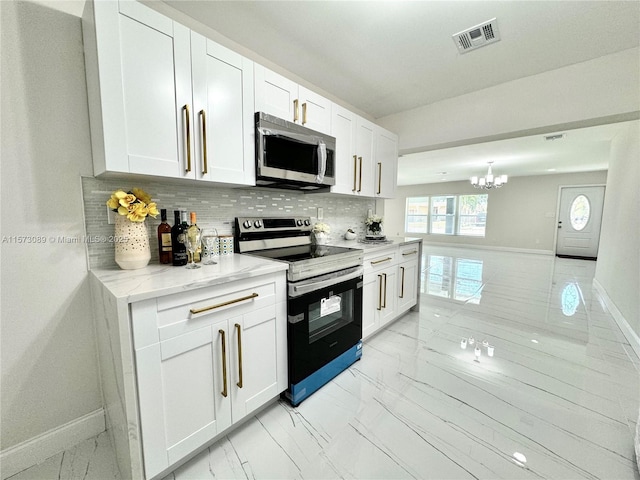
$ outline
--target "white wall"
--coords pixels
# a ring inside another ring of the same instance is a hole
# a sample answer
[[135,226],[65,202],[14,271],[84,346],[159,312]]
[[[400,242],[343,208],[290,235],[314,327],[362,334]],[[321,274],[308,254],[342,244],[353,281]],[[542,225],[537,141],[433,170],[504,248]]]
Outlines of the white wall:
[[[2,44],[1,57],[1,135],[2,155],[1,190],[1,235],[1,309],[1,450],[7,448],[101,408],[102,404],[99,386],[89,285],[87,279],[87,261],[84,245],[57,243],[49,239],[59,235],[82,236],[84,229],[80,175],[92,174],[81,26],[80,18],[31,2],[4,2],[0,3]],[[45,243],[28,244],[11,242],[11,236],[45,237]],[[50,6],[57,8],[56,2],[50,2]]]
[[[440,243],[502,248],[545,253],[554,253],[554,239],[557,228],[557,202],[560,186],[572,185],[605,184],[607,176],[606,171],[571,174],[564,174],[521,177],[510,177],[508,184],[498,190],[482,191],[475,189],[467,182],[453,182],[399,187],[396,198],[384,202],[385,234],[392,235],[420,237],[428,243]],[[478,237],[447,235],[428,235],[404,232],[404,225],[406,198],[412,196],[446,194],[477,194],[488,193],[488,208],[486,232],[485,237]]]
[[636,335],[640,336],[640,160],[640,122],[631,122],[627,131],[614,139],[607,183],[600,246],[600,252],[596,270],[595,279],[601,285]]
[[640,48],[631,49],[544,73],[527,77],[397,114],[377,119],[380,125],[399,134],[399,146],[401,153],[406,153],[450,146],[538,133],[539,129],[549,132],[550,126],[566,125],[576,127],[609,122],[612,118],[628,120],[638,118],[640,78]]

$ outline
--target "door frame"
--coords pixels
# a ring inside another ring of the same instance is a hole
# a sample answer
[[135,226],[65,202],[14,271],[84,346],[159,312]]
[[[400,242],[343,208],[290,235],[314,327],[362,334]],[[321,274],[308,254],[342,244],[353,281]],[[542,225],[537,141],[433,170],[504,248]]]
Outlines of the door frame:
[[[558,188],[555,221],[556,228],[554,230],[553,253],[551,254],[555,257],[557,255],[558,229],[557,227],[560,215],[560,207],[562,188],[577,188],[600,187],[604,187],[603,210],[604,214],[604,201],[606,198],[606,183],[597,183],[595,184],[585,184],[571,185],[573,184],[559,185]],[[602,226],[601,224],[600,236],[602,232]]]

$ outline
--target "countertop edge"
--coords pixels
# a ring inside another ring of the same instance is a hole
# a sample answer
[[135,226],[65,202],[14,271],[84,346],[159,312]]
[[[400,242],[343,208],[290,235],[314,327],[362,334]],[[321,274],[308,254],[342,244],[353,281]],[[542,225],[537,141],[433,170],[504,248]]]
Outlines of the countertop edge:
[[244,255],[235,254],[227,257],[220,257],[216,265],[202,265],[198,270],[190,270],[183,267],[175,267],[171,265],[165,265],[153,264],[137,270],[122,270],[117,267],[91,270],[90,272],[104,288],[108,291],[120,302],[130,303],[166,295],[247,279],[280,272],[284,272],[289,268],[286,263]]

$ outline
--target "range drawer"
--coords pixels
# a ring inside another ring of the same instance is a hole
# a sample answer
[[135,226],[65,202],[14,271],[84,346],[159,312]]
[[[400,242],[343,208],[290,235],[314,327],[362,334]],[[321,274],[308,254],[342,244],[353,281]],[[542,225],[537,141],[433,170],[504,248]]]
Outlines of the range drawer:
[[286,301],[286,294],[284,272],[254,279],[232,282],[226,284],[203,288],[139,302],[131,304],[131,319],[134,343],[134,349],[138,349],[218,322],[264,308],[276,310],[276,303]]

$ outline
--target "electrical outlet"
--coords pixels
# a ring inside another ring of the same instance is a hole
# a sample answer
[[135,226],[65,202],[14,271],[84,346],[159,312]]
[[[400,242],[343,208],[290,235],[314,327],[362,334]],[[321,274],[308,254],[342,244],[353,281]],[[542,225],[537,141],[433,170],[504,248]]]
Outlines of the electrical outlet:
[[317,207],[317,218],[318,220],[322,220],[323,218],[323,208],[321,207]]
[[372,217],[372,209],[368,209],[368,215],[366,216],[371,217]]
[[107,224],[115,224],[115,216],[117,213],[112,210],[107,206]]

